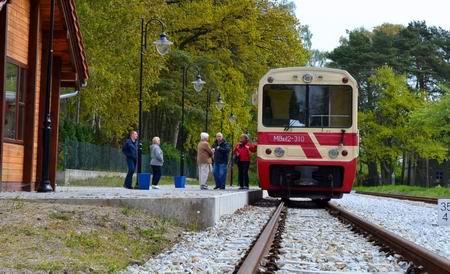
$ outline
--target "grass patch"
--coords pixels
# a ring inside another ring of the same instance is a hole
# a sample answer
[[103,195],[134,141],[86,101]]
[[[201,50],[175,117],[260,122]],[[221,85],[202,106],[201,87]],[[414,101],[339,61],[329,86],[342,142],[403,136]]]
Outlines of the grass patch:
[[74,213],[68,212],[61,212],[56,211],[49,213],[49,218],[52,219],[56,220],[67,221],[71,218],[72,218],[73,214]]
[[437,187],[431,188],[420,187],[416,186],[400,185],[383,185],[381,186],[369,186],[371,187],[363,186],[357,186],[353,187],[354,190],[359,191],[364,191],[384,193],[395,194],[404,194],[414,196],[428,197],[437,198],[450,198],[450,188]]
[[18,196],[17,196],[12,199],[11,200],[11,204],[10,204],[12,209],[15,210],[19,210],[23,208],[24,207],[24,203],[23,199],[22,199]]
[[[101,177],[91,178],[83,180],[78,180],[70,182],[70,186],[76,186],[85,187],[89,186],[102,187],[123,187],[124,181],[124,177],[103,176]],[[258,183],[255,167],[249,171],[249,185],[254,186],[259,186],[259,181]],[[172,176],[162,176],[159,185],[174,185],[174,180]],[[237,165],[234,165],[233,174],[233,185],[238,187],[238,170]],[[200,185],[197,179],[192,180],[188,180],[187,183],[189,185]],[[226,182],[226,186],[228,186],[230,182],[230,167],[228,170]],[[214,184],[213,174],[211,174],[209,178],[208,183],[210,186]],[[136,183],[136,177],[133,181],[133,187]],[[251,163],[255,166],[256,164]]]
[[[91,178],[84,180],[78,180],[70,182],[70,186],[86,186],[107,187],[123,187],[124,182],[125,178],[121,177],[105,176],[101,176],[103,177]],[[161,179],[159,183],[161,185],[173,185],[174,183],[173,177],[165,176],[160,178]],[[135,178],[133,181],[133,187],[136,183],[136,179]]]
[[0,254],[0,269],[16,270],[31,273],[41,271],[57,273],[113,273],[125,268],[131,263],[139,262],[144,263],[152,256],[159,253],[164,249],[172,245],[177,239],[182,229],[171,221],[154,217],[145,212],[134,209],[71,205],[64,205],[64,210],[61,210],[61,205],[53,204],[40,204],[24,202],[20,211],[8,211],[14,201],[0,201],[0,241],[1,245]]
[[139,211],[135,209],[127,207],[125,207],[121,209],[121,213],[126,216],[132,216],[138,214]]

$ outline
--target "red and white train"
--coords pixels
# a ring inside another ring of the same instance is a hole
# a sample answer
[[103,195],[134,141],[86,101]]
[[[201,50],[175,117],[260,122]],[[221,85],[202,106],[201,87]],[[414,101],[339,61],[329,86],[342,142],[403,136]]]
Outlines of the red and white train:
[[258,138],[257,161],[258,174],[261,188],[268,191],[269,196],[285,198],[296,197],[306,197],[315,200],[329,200],[333,198],[341,198],[343,194],[351,191],[355,178],[358,153],[358,137],[357,120],[358,92],[356,80],[347,72],[343,70],[324,68],[300,67],[272,69],[260,80],[257,99],[258,107]]

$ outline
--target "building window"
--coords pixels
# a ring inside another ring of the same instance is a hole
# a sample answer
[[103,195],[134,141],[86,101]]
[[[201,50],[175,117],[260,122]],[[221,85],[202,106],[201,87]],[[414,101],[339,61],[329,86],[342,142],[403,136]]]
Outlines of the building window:
[[5,103],[4,107],[5,111],[4,132],[4,138],[21,141],[23,140],[25,112],[25,96],[26,70],[18,65],[7,61],[6,68],[6,86]]

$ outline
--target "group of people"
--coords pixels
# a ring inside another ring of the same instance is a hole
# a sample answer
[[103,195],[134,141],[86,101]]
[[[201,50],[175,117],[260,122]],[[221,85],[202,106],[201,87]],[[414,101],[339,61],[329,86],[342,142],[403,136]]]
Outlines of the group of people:
[[[138,145],[138,134],[135,130],[130,133],[130,138],[126,140],[122,148],[122,151],[126,157],[127,164],[128,170],[127,174],[125,178],[124,187],[128,189],[132,189],[132,180],[136,167],[137,163]],[[162,167],[164,163],[164,158],[162,149],[160,147],[160,138],[155,136],[152,140],[152,144],[150,147],[151,161],[150,163],[153,174],[152,179],[152,189],[159,189],[158,185],[162,174]],[[137,184],[135,188],[139,188]]]
[[[215,185],[214,189],[225,189],[229,159],[229,155],[232,148],[220,132],[216,134],[216,138],[212,146],[209,143],[209,134],[203,131],[200,135],[200,141],[197,147],[197,155],[198,175],[201,189],[204,190],[208,189],[207,181],[211,172],[214,176]],[[248,173],[250,165],[251,153],[256,151],[256,145],[249,142],[249,138],[247,134],[242,134],[239,142],[232,151],[231,164],[237,163],[238,169],[238,180],[240,189],[249,189],[249,178]],[[137,161],[138,141],[138,135],[136,131],[131,131],[129,140],[128,138],[121,149],[125,155],[128,167],[128,172],[124,184],[124,188],[132,189],[132,178],[136,168]],[[159,189],[158,185],[162,172],[162,167],[164,163],[163,151],[160,147],[160,137],[154,137],[150,146],[151,166],[153,174],[152,181],[152,189]]]
[[[207,182],[210,172],[213,172],[215,183],[215,189],[225,189],[229,155],[231,147],[224,138],[222,133],[217,133],[212,148],[209,143],[209,134],[204,132],[200,134],[200,141],[197,148],[197,159],[200,187],[202,189],[208,189]],[[256,145],[250,143],[248,135],[242,134],[240,138],[240,142],[234,147],[232,160],[231,164],[236,161],[238,168],[238,180],[240,189],[249,189],[249,179],[248,174],[250,163],[250,156],[251,152],[256,152]]]

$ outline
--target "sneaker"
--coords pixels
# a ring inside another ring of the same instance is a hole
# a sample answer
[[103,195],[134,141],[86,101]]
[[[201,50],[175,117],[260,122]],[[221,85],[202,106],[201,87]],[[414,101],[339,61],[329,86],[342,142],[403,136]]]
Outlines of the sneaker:
[[160,189],[159,186],[156,185],[152,185],[152,189]]
[[208,190],[208,186],[200,186],[200,189],[203,190]]
[[215,188],[214,186],[214,190],[220,189],[220,188],[216,186]]

